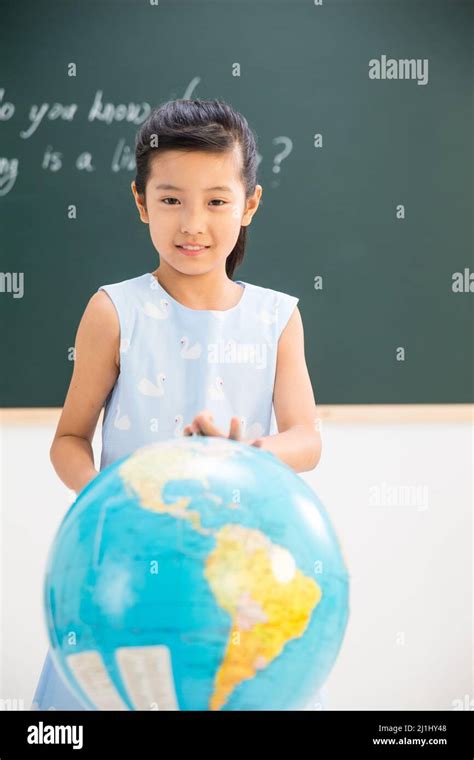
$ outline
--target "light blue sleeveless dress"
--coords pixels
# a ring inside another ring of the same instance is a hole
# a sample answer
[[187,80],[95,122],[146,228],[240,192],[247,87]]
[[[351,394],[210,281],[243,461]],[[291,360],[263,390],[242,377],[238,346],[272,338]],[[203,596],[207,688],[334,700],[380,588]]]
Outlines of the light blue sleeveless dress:
[[[148,443],[182,436],[184,426],[191,423],[198,412],[209,409],[219,430],[228,436],[232,415],[240,418],[243,439],[271,435],[278,432],[272,400],[275,378],[278,340],[299,299],[284,293],[237,280],[243,291],[239,303],[228,310],[196,310],[179,303],[165,290],[150,272],[137,277],[101,287],[111,299],[117,312],[120,326],[120,371],[115,384],[105,402],[100,470]],[[58,673],[48,651],[31,709],[84,710],[82,704],[76,699]],[[318,692],[313,700],[323,703],[322,695]]]

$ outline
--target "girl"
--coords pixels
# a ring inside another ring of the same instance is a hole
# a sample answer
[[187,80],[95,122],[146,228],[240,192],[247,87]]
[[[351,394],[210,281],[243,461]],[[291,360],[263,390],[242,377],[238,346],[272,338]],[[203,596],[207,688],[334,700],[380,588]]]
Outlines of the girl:
[[[303,327],[295,296],[231,278],[244,257],[247,229],[259,205],[263,187],[256,184],[257,151],[255,137],[244,117],[222,101],[182,100],[168,102],[153,111],[136,136],[136,177],[131,186],[141,221],[149,226],[151,239],[160,259],[156,270],[121,282],[101,286],[88,302],[77,332],[74,371],[50,453],[54,469],[67,487],[79,493],[96,474],[91,444],[100,412],[104,408],[100,470],[145,444],[177,436],[197,434],[228,437],[269,451],[299,473],[316,467],[321,451],[314,397],[305,361]],[[84,710],[57,673],[49,651],[31,709]]]

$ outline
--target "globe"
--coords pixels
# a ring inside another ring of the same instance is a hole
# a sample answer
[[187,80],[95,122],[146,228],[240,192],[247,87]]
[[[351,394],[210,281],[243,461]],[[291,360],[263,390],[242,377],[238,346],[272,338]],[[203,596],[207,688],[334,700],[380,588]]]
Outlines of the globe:
[[313,490],[292,470],[270,452],[226,438],[193,436],[150,444],[108,466],[82,490],[60,523],[48,556],[44,589],[46,623],[52,656],[62,677],[87,710],[308,710],[307,704],[326,679],[339,653],[348,619],[348,576],[338,541],[326,513]]

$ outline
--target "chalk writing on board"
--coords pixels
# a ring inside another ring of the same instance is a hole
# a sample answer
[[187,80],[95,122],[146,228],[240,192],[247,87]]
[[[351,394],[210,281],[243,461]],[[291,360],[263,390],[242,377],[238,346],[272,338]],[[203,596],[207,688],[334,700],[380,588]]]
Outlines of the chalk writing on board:
[[[152,111],[152,106],[147,102],[115,103],[105,100],[103,90],[97,90],[87,113],[87,123],[99,122],[107,126],[126,122],[137,127],[146,120]],[[27,117],[27,124],[19,130],[18,135],[23,141],[42,134],[48,122],[59,121],[70,124],[76,117],[80,110],[78,103],[43,102],[31,104]],[[98,168],[95,162],[93,153],[87,149],[73,156],[67,155],[55,145],[47,144],[43,149],[40,165],[42,170],[57,174],[67,162],[71,163],[77,171],[92,173]],[[110,169],[114,174],[123,171],[132,172],[136,169],[134,141],[120,137],[107,158],[101,153],[100,160],[107,161]],[[13,188],[19,177],[20,158],[16,156],[0,156],[0,197],[7,195]],[[287,136],[280,136],[273,139],[273,145],[283,145],[283,149],[273,156],[273,173],[280,172],[282,163],[292,151],[293,141]],[[0,123],[12,119],[17,110],[13,103],[5,99],[5,89],[0,87]],[[200,77],[195,77],[186,88],[185,99],[189,99],[193,91],[200,81]],[[257,151],[257,170],[263,158]],[[271,185],[275,187],[280,183],[274,180]]]

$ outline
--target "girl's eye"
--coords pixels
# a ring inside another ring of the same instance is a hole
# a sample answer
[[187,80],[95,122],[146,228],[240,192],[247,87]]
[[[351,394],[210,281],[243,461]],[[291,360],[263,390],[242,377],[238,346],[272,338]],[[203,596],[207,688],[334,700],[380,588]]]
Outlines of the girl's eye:
[[[178,199],[170,197],[164,199],[161,201],[167,205],[175,205],[174,203],[168,204],[170,203],[166,203],[166,201],[177,201]],[[214,199],[210,202],[213,203],[217,203],[225,205],[228,203],[219,199]]]

